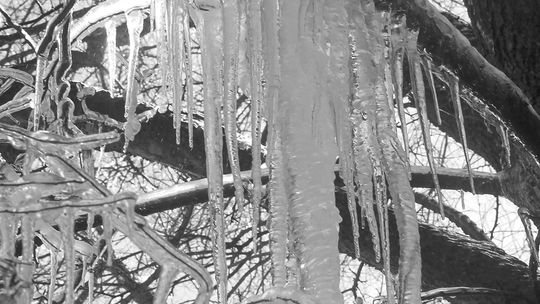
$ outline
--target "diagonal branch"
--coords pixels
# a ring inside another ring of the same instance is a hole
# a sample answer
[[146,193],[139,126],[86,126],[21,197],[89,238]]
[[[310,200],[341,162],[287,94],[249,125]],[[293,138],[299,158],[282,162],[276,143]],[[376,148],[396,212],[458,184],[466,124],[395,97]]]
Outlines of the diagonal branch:
[[426,0],[406,0],[405,4],[409,14],[410,20],[414,20],[421,29],[420,42],[428,51],[428,52],[442,61],[442,63],[454,69],[460,78],[464,82],[482,97],[484,101],[497,110],[501,117],[510,124],[526,145],[536,157],[540,157],[540,116],[533,108],[529,100],[522,91],[512,80],[486,60],[471,44],[464,35],[460,32],[432,5]]

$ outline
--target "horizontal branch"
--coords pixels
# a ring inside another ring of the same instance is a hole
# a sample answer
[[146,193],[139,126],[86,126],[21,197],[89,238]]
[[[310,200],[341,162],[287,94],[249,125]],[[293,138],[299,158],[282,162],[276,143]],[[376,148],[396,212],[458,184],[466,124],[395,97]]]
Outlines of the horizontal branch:
[[[143,215],[172,209],[184,206],[208,201],[208,194],[207,192],[208,182],[207,178],[196,180],[171,186],[167,188],[140,195],[137,201],[137,212]],[[467,171],[461,169],[439,168],[437,170],[439,177],[439,181],[443,189],[448,189],[457,190],[462,189],[466,191],[470,190],[468,175]],[[497,174],[482,172],[473,172],[476,188],[478,194],[483,194],[500,195],[500,190]],[[431,188],[433,183],[428,167],[413,166],[411,169],[411,187]],[[226,196],[234,195],[233,178],[231,173],[223,176],[223,188]],[[245,181],[251,181],[251,170],[241,172],[242,179]],[[267,182],[268,178],[268,169],[264,168],[262,172],[263,183]],[[335,168],[336,175],[339,168]],[[337,181],[338,185],[342,182]]]
[[[499,289],[507,293],[519,293],[529,300],[533,297],[529,282],[527,265],[515,258],[506,254],[490,242],[483,242],[436,228],[426,224],[420,224],[422,256],[422,265],[424,288],[428,289],[452,286],[469,286]],[[202,179],[174,186],[170,188],[141,195],[137,201],[136,209],[138,213],[145,215],[207,201],[207,179]],[[350,216],[348,211],[346,193],[338,187],[336,193],[336,204],[343,220],[340,224],[340,236],[339,247],[341,252],[350,255],[354,254]],[[371,265],[379,268],[383,266],[376,262],[372,247],[370,232],[365,226],[361,231],[360,243],[361,247],[361,259]],[[392,212],[390,218],[390,241],[392,265],[397,269],[398,251],[398,237],[396,224]],[[232,175],[224,175],[224,191],[226,196],[234,196]],[[454,178],[462,174],[455,170],[447,170],[446,176]],[[244,171],[241,176],[245,180],[249,180],[251,171]],[[425,172],[413,173],[413,181],[416,174],[425,175]],[[264,170],[265,183],[269,173]],[[484,176],[491,180],[495,174]],[[463,177],[465,184],[467,178]],[[530,301],[522,303],[534,303]]]

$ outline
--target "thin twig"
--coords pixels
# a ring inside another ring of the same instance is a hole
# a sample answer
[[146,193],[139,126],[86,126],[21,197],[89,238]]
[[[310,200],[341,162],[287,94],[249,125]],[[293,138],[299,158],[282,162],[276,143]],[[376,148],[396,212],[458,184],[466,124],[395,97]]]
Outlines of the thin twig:
[[4,7],[0,4],[0,12],[3,16],[5,19],[7,24],[14,29],[20,34],[21,34],[24,38],[30,45],[35,52],[37,49],[37,44],[27,31],[24,28],[14,21],[11,18]]

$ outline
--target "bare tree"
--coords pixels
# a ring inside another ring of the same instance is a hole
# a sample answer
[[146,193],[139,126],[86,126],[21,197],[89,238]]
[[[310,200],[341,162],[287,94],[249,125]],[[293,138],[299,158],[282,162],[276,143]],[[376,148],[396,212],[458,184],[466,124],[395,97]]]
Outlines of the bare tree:
[[[7,303],[91,303],[94,299],[116,303],[163,303],[167,300],[206,302],[342,302],[339,252],[361,261],[345,291],[359,299],[358,286],[363,265],[374,266],[385,274],[385,302],[417,303],[441,297],[453,303],[535,303],[538,299],[538,243],[530,223],[539,224],[540,128],[538,28],[536,1],[434,1],[437,7],[425,0],[387,1],[307,1],[250,0],[220,1],[118,0],[96,1],[45,1],[11,1],[0,6],[4,22],[0,38],[0,120],[1,158],[0,213],[2,288],[0,299]],[[487,232],[443,198],[445,189],[507,198],[519,209],[531,255],[529,265],[505,253],[492,242],[500,215],[498,199],[494,227]],[[470,24],[453,14],[457,9],[469,13]]]

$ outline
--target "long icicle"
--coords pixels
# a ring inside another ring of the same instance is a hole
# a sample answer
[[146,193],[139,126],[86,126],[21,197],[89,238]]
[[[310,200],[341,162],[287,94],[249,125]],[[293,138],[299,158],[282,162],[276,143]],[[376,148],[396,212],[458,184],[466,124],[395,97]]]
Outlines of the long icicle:
[[223,172],[222,154],[223,146],[219,97],[220,91],[220,73],[222,60],[221,45],[216,37],[222,37],[221,24],[221,10],[214,9],[207,11],[201,11],[202,17],[198,26],[201,34],[200,41],[202,56],[204,91],[204,112],[206,163],[207,174],[209,182],[208,191],[212,220],[212,240],[214,245],[213,252],[216,281],[218,285],[218,302],[222,304],[227,303],[227,270],[225,244],[225,230],[224,217],[223,182],[222,176]]
[[428,81],[429,86],[433,101],[434,110],[435,112],[437,125],[441,125],[442,121],[441,120],[440,110],[438,100],[433,74],[432,60],[431,59],[428,54],[424,53],[421,56],[425,74]]
[[167,33],[168,37],[169,62],[170,68],[170,86],[172,86],[173,121],[176,137],[176,144],[179,145],[181,141],[181,125],[182,121],[181,117],[182,101],[184,90],[182,79],[183,57],[184,44],[183,39],[183,19],[186,17],[185,10],[182,10],[180,5],[175,1],[168,1],[168,29]]
[[243,193],[243,183],[240,174],[237,133],[236,116],[237,75],[239,52],[240,22],[240,9],[238,0],[225,0],[222,8],[223,20],[223,33],[224,69],[223,88],[224,86],[223,107],[225,131],[229,162],[233,176],[236,203],[238,207],[239,213],[242,213],[244,200]]
[[117,34],[116,27],[116,22],[113,20],[108,20],[105,27],[107,36],[107,45],[106,50],[107,58],[108,86],[111,96],[114,96],[114,92],[116,77],[116,67],[117,63],[116,56],[116,38]]
[[[339,255],[337,249],[339,216],[335,207],[334,176],[333,170],[337,154],[329,94],[318,90],[322,84],[327,83],[327,60],[325,52],[316,42],[320,40],[316,16],[323,12],[318,9],[323,2],[311,4],[309,0],[296,1],[284,0],[279,3],[281,12],[279,33],[280,43],[280,68],[282,80],[280,90],[278,121],[281,125],[281,138],[287,172],[291,182],[287,186],[290,210],[290,216],[294,239],[294,253],[298,259],[301,291],[323,303],[344,303],[339,287]],[[302,14],[302,7],[306,7],[305,14]]]
[[246,15],[248,27],[248,55],[250,70],[251,115],[252,158],[252,178],[253,182],[252,213],[252,225],[253,245],[254,251],[257,251],[258,228],[260,216],[260,204],[262,195],[261,166],[261,130],[262,114],[261,110],[262,88],[261,75],[262,77],[262,63],[261,8],[261,0],[254,0],[252,1],[247,1]]
[[[364,9],[366,13],[366,23],[368,24],[373,60],[376,67],[376,75],[374,96],[377,105],[386,103],[388,112],[388,120],[387,124],[393,133],[397,134],[395,118],[393,111],[393,102],[389,102],[391,91],[387,86],[390,71],[387,62],[388,58],[384,40],[382,28],[383,20],[379,15],[375,13],[373,2],[364,3]],[[379,233],[381,242],[381,246],[383,265],[385,275],[387,294],[387,300],[389,304],[395,304],[395,291],[393,282],[393,278],[390,267],[389,239],[388,230],[387,201],[387,192],[385,175],[381,162],[381,148],[377,140],[373,140],[374,157],[372,159],[373,168],[374,184],[379,223]]]
[[[167,0],[153,0],[154,18],[154,25],[155,27],[154,32],[156,36],[157,52],[162,86],[160,92],[160,98],[158,98],[158,111],[165,112],[168,105],[168,89],[169,85],[168,78],[169,73],[172,69],[169,65],[169,55],[170,53],[168,41],[168,25],[173,22],[167,15]],[[174,2],[173,0],[168,2]]]
[[457,76],[448,69],[443,69],[443,71],[446,76],[450,89],[451,97],[454,109],[456,122],[458,127],[460,138],[462,143],[463,151],[469,176],[469,180],[472,194],[475,194],[475,189],[472,171],[468,150],[468,146],[467,141],[464,123],[464,119],[461,104],[461,100],[459,90],[459,81]]
[[403,304],[415,304],[421,302],[420,292],[421,284],[421,269],[420,238],[416,213],[414,196],[408,178],[407,166],[404,159],[404,153],[394,132],[388,122],[390,113],[386,99],[377,101],[377,137],[382,153],[382,165],[387,177],[388,184],[394,207],[399,235],[399,272],[398,303]]
[[443,219],[445,218],[443,204],[443,197],[438,178],[431,140],[429,120],[428,121],[425,94],[425,89],[422,72],[417,49],[418,31],[410,30],[407,35],[407,56],[409,64],[410,77],[421,127],[426,153],[439,203],[440,213]]
[[348,32],[348,24],[344,1],[327,1],[325,4],[325,18],[328,23],[328,36],[327,38],[330,42],[330,74],[329,91],[335,93],[332,97],[332,105],[334,110],[335,122],[339,152],[340,173],[345,185],[347,196],[347,202],[351,220],[353,233],[353,243],[356,258],[360,258],[359,234],[359,224],[355,191],[354,186],[354,169],[353,152],[351,143],[352,139],[352,127],[349,119],[350,115],[349,106],[349,91],[350,73],[349,68],[350,58]]
[[374,130],[375,104],[373,98],[373,89],[372,84],[376,75],[372,62],[372,58],[368,42],[368,35],[363,14],[358,5],[352,1],[348,1],[349,24],[351,29],[350,42],[352,47],[351,82],[350,86],[352,99],[351,104],[351,119],[353,123],[353,145],[354,165],[356,173],[354,177],[360,204],[365,214],[369,229],[372,235],[373,248],[376,261],[380,261],[381,257],[379,232],[378,232],[375,213],[373,209],[373,194],[372,159],[374,158],[372,145],[373,141],[372,135]]
[[183,20],[183,32],[184,50],[183,50],[185,58],[184,59],[184,70],[186,81],[186,97],[187,103],[188,125],[188,136],[189,146],[191,150],[193,147],[193,123],[194,101],[193,83],[192,66],[193,66],[192,59],[192,51],[190,29],[190,19],[189,12],[187,8],[186,0],[182,0],[182,3],[185,13]]
[[391,31],[390,37],[392,58],[391,63],[391,70],[392,78],[398,111],[398,115],[401,123],[401,131],[404,145],[405,157],[410,177],[409,147],[407,125],[403,100],[403,65],[405,49],[405,37],[404,33],[406,29],[404,26],[405,22],[404,17],[398,21],[399,25]]
[[140,35],[142,30],[144,17],[143,12],[139,10],[133,10],[126,13],[127,26],[129,35],[129,53],[128,66],[126,96],[125,111],[124,115],[126,119],[125,127],[125,142],[124,149],[126,149],[130,141],[134,140],[135,135],[137,134],[141,126],[136,116],[138,86],[135,77],[138,59],[138,54],[140,42]]
[[286,192],[286,181],[285,166],[283,159],[280,131],[281,125],[277,122],[279,89],[281,80],[280,73],[279,41],[278,37],[279,23],[278,0],[262,0],[261,19],[264,67],[264,73],[267,86],[264,92],[264,103],[267,107],[268,135],[268,148],[267,160],[270,170],[270,243],[273,286],[284,287],[287,281],[287,270],[285,264],[287,256],[288,222],[289,213],[288,200]]

